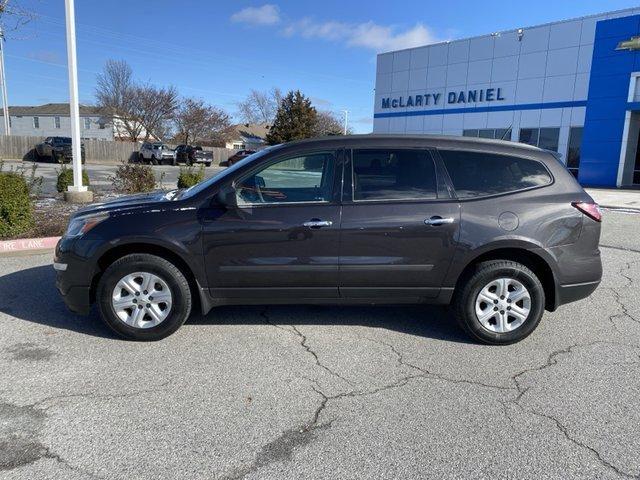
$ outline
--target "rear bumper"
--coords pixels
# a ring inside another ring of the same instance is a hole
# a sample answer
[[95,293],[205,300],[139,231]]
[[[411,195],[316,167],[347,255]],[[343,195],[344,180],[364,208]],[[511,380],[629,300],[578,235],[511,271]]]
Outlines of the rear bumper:
[[600,280],[595,281],[563,285],[558,285],[556,289],[556,297],[555,306],[556,308],[561,305],[573,302],[586,298],[594,292],[600,283]]

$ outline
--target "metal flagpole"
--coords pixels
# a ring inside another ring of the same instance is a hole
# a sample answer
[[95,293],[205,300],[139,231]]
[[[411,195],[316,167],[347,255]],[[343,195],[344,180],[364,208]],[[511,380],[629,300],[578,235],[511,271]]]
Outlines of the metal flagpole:
[[68,192],[87,192],[87,187],[82,185],[82,168],[80,126],[78,96],[77,64],[76,59],[75,11],[74,8],[74,0],[65,0],[66,28],[70,98],[70,112],[72,144],[73,164],[73,185],[68,187]]
[[8,97],[7,95],[6,80],[4,58],[4,41],[5,43],[4,33],[0,27],[0,79],[1,85],[3,106],[4,122],[4,129],[5,135],[10,135],[10,127],[11,129],[9,114]]

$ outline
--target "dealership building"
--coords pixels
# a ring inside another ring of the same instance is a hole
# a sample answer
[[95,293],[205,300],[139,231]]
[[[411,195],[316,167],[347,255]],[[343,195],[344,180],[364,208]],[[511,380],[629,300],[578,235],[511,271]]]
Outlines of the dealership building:
[[552,23],[380,54],[377,59],[374,118],[374,133],[439,134],[502,139],[523,142],[558,152],[562,160],[583,185],[614,187],[640,185],[640,7]]

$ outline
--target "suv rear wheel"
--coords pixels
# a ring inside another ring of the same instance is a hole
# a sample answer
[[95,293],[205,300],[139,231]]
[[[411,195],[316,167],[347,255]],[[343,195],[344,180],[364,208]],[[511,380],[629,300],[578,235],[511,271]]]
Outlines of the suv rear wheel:
[[192,300],[188,282],[180,270],[172,263],[158,256],[147,254],[130,254],[119,259],[109,266],[100,279],[97,290],[97,301],[102,318],[109,327],[120,336],[130,339],[147,341],[162,339],[175,332],[186,320],[191,312]]
[[464,282],[460,291],[456,293],[453,304],[455,316],[462,328],[475,339],[491,344],[508,344],[516,342],[528,336],[537,326],[543,315],[545,302],[544,289],[538,277],[528,268],[520,263],[504,260],[493,260],[478,264],[475,270]]

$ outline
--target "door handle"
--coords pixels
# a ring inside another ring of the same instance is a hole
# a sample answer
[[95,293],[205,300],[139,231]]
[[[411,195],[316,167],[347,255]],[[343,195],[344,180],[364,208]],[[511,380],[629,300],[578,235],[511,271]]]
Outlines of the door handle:
[[454,222],[454,218],[453,217],[449,217],[445,218],[438,216],[432,216],[431,218],[423,220],[426,225],[437,226],[446,224],[450,224]]
[[304,227],[313,228],[315,229],[330,226],[334,223],[333,222],[328,220],[313,219],[309,221],[308,221],[303,224]]

